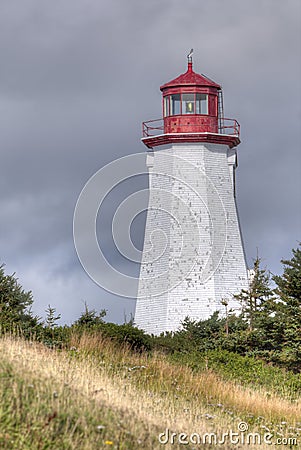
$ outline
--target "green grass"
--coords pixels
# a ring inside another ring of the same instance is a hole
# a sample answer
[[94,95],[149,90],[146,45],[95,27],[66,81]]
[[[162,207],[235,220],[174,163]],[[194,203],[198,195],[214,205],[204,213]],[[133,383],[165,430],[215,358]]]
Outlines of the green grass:
[[[156,436],[150,437],[147,424],[141,422],[138,427],[141,438],[140,440],[130,432],[128,416],[122,409],[113,409],[100,401],[97,401],[92,396],[89,399],[84,391],[83,392],[68,383],[62,383],[62,380],[56,380],[55,376],[48,376],[47,373],[39,373],[39,369],[34,366],[30,369],[30,360],[28,369],[21,368],[18,360],[10,362],[4,357],[0,363],[0,450],[92,450],[92,449],[113,448],[123,449],[141,449],[141,443],[151,449]],[[62,366],[68,362],[63,357],[61,362]],[[35,375],[35,369],[38,369],[38,374]]]
[[172,362],[192,368],[195,371],[211,370],[218,374],[225,380],[229,380],[234,381],[243,385],[265,390],[281,396],[282,397],[294,401],[300,398],[301,394],[301,374],[295,374],[286,370],[268,364],[257,358],[248,356],[243,356],[224,350],[214,350],[203,353],[199,352],[193,353],[175,353],[167,358]]
[[[58,351],[37,343],[4,337],[0,341],[1,362],[0,369],[0,450],[94,450],[103,449],[126,450],[193,449],[194,445],[159,445],[158,434],[168,428],[176,433],[209,432],[223,433],[230,429],[237,430],[238,422],[245,420],[251,429],[262,433],[265,426],[275,435],[293,436],[300,439],[300,403],[290,401],[285,390],[285,378],[280,379],[283,387],[276,396],[276,388],[264,373],[265,367],[259,370],[253,361],[245,365],[245,373],[256,372],[261,380],[254,389],[243,386],[243,379],[238,383],[232,377],[234,371],[243,371],[242,360],[231,360],[229,355],[207,354],[190,368],[189,361],[173,361],[159,353],[149,354],[132,352],[126,347],[115,344],[96,333],[72,337],[69,348]],[[268,398],[264,383],[265,375],[272,390]],[[205,448],[217,448],[231,450],[232,446],[224,445]],[[221,368],[228,365],[229,372],[221,373]],[[280,383],[274,372],[274,383]],[[279,376],[286,377],[280,370]],[[262,449],[271,447],[260,445]]]

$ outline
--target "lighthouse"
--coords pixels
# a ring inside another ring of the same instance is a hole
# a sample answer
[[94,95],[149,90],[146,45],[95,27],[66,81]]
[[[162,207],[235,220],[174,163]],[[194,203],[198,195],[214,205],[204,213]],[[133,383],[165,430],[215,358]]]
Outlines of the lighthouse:
[[187,72],[161,86],[163,118],[143,122],[143,142],[147,149],[146,160],[149,176],[149,198],[134,323],[148,333],[158,335],[163,332],[178,330],[186,317],[199,321],[209,318],[215,311],[240,311],[240,305],[233,296],[248,287],[247,269],[236,204],[235,173],[237,166],[237,155],[236,148],[240,142],[240,126],[236,120],[224,118],[223,95],[221,86],[206,76],[193,71],[192,52],[189,53]]

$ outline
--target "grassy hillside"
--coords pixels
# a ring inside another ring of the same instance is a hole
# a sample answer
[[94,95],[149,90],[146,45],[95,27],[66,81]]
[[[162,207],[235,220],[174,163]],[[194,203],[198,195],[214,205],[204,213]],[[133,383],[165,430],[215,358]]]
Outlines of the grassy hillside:
[[[301,443],[301,402],[296,395],[292,399],[285,387],[286,383],[284,372],[275,375],[274,386],[269,382],[268,390],[263,383],[256,383],[253,389],[249,380],[247,387],[240,381],[226,379],[217,366],[212,368],[206,363],[197,368],[171,361],[161,354],[138,354],[94,334],[85,334],[81,336],[74,334],[67,350],[52,350],[40,344],[3,336],[0,341],[1,362],[0,371],[1,418],[0,423],[0,448],[4,450],[46,450],[143,449],[218,448],[222,449],[243,448],[271,448],[271,443],[279,448],[297,448]],[[217,444],[222,438],[222,433],[230,433],[230,429],[239,434],[230,438],[240,440],[234,446],[226,435],[224,444]],[[161,433],[161,442],[166,440],[166,428],[175,434],[173,444],[160,443],[158,438]],[[267,442],[255,445],[259,438],[263,441],[265,432]],[[254,371],[254,377],[260,377],[260,371]],[[205,444],[198,444],[198,439],[205,439]],[[192,443],[184,445],[191,437]],[[186,432],[187,437],[179,435]],[[245,443],[248,438],[252,444]],[[216,433],[210,436],[204,433]]]

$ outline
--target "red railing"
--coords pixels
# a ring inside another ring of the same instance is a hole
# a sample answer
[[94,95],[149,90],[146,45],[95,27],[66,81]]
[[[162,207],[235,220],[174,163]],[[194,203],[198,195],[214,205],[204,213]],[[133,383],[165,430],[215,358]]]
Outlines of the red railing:
[[240,125],[236,119],[221,118],[221,124],[219,127],[219,133],[222,134],[233,135],[239,137],[240,135]]
[[155,136],[156,135],[163,134],[164,132],[164,123],[162,117],[161,119],[157,119],[148,121],[142,123],[142,133],[143,137]]
[[[159,135],[164,133],[164,121],[161,117],[161,119],[157,119],[148,121],[142,123],[142,131],[143,137],[149,137]],[[240,133],[240,125],[236,119],[223,118],[220,122],[218,133],[221,134],[231,135],[239,137]],[[200,128],[200,124],[191,124],[192,132],[194,132],[193,129],[194,127],[196,129],[195,133],[200,131],[196,128]]]

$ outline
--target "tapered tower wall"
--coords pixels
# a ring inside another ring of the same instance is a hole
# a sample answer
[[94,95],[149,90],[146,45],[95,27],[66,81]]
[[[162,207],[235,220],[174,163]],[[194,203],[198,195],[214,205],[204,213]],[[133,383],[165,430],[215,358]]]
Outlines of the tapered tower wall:
[[232,295],[248,287],[247,271],[235,200],[234,172],[236,164],[236,151],[225,144],[205,143],[177,143],[166,147],[158,147],[147,155],[147,163],[150,173],[150,192],[144,244],[135,317],[135,324],[149,333],[159,334],[165,331],[176,331],[186,316],[196,320],[207,319],[216,309],[224,312],[225,308],[221,303],[225,299],[228,303],[228,309],[239,311],[240,306]]

